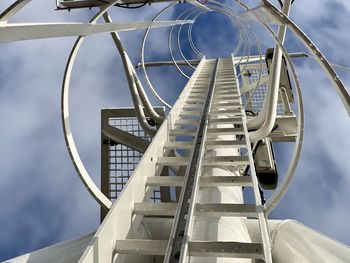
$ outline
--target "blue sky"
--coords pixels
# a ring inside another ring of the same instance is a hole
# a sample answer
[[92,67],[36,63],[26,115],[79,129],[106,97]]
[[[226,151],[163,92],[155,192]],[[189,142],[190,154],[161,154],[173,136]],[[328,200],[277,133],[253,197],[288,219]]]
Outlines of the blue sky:
[[[1,160],[0,171],[0,260],[12,257],[93,231],[97,228],[99,221],[99,207],[80,182],[69,159],[65,146],[60,119],[60,91],[65,63],[74,39],[66,38],[7,43],[0,46],[0,120],[2,124],[0,151]],[[350,192],[349,138],[350,126],[349,119],[335,91],[314,60],[308,59],[297,62],[297,69],[301,79],[306,113],[305,141],[302,156],[293,185],[278,207],[273,211],[271,218],[293,218],[347,244],[350,244],[350,231],[348,227]],[[100,136],[100,109],[104,107],[131,106],[131,101],[119,56],[108,34],[88,37],[79,54],[72,82],[71,100],[72,126],[81,156],[94,180],[99,182]],[[330,61],[349,66],[350,36],[347,31],[350,26],[350,2],[338,0],[296,0],[292,10],[292,18],[314,41]],[[97,10],[54,11],[56,1],[35,0],[13,18],[12,22],[87,21]],[[230,49],[228,43],[236,36],[226,33],[225,19],[208,15],[208,21],[216,21],[206,28],[201,20],[194,28],[195,38],[203,51],[210,52],[210,48],[220,45],[220,53]],[[153,69],[149,71],[160,94],[173,104],[185,81],[172,67],[159,70]],[[167,47],[167,29],[161,29],[151,32],[146,59],[169,58]],[[149,20],[162,5],[151,5],[138,10],[114,9],[112,13],[114,21]],[[140,32],[135,31],[120,34],[133,62],[139,62]],[[305,51],[289,33],[287,49],[291,51]],[[284,155],[278,156],[280,172],[284,171],[289,157],[287,146]],[[350,86],[350,73],[342,71],[338,72],[347,86]],[[13,1],[1,0],[0,13]],[[258,30],[259,37],[265,39],[267,35]],[[208,36],[215,33],[215,39],[211,40]],[[171,11],[165,19],[175,15]],[[223,55],[216,52],[210,55]],[[266,46],[272,45],[267,41]]]

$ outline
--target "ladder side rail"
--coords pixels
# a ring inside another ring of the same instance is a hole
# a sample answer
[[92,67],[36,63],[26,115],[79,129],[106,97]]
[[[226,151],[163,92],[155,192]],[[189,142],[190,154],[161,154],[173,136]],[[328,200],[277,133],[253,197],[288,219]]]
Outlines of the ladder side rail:
[[[130,233],[131,227],[134,227],[141,222],[142,216],[134,216],[133,211],[134,203],[143,202],[147,197],[151,195],[153,191],[140,191],[140,189],[146,189],[146,177],[156,176],[157,168],[156,166],[158,158],[163,156],[163,146],[168,141],[168,137],[172,124],[169,125],[169,117],[163,123],[153,140],[140,161],[138,165],[114,204],[84,252],[79,262],[112,262],[114,252],[115,241],[126,239]],[[205,58],[203,58],[200,64],[185,87],[182,93],[169,114],[172,120],[176,121],[187,98],[190,90],[200,70],[205,62]]]
[[198,152],[198,161],[196,167],[194,178],[194,183],[192,187],[191,199],[188,215],[187,223],[185,228],[184,237],[181,250],[181,256],[179,262],[187,262],[189,255],[188,256],[190,238],[192,234],[194,222],[194,217],[196,202],[197,193],[199,189],[199,180],[202,170],[202,164],[204,159],[205,147],[205,140],[206,140],[209,123],[209,114],[210,112],[214,94],[217,75],[219,62],[219,59],[217,59],[214,68],[213,76],[211,82],[208,93],[208,97],[202,113],[202,118],[201,122],[199,126],[198,135],[196,146],[199,147]]
[[[185,230],[186,225],[186,221],[185,217],[188,217],[189,206],[188,201],[191,198],[192,188],[194,182],[196,170],[196,166],[198,162],[198,157],[199,149],[201,145],[201,139],[200,134],[202,129],[199,128],[194,139],[195,144],[193,144],[193,148],[190,153],[189,164],[186,169],[185,177],[185,181],[182,188],[176,212],[175,214],[173,226],[171,231],[169,240],[164,260],[163,262],[175,262],[174,258],[180,256],[178,251],[181,251],[182,243],[180,236],[182,236]],[[204,112],[203,110],[200,118],[202,123]]]
[[[256,206],[261,236],[263,244],[263,249],[264,253],[265,263],[272,263],[271,245],[268,228],[267,221],[265,214],[265,208],[262,204],[261,197],[259,191],[258,180],[256,175],[253,157],[251,148],[250,144],[249,135],[248,129],[246,124],[247,120],[244,107],[242,106],[241,111],[243,123],[243,127],[247,145],[248,156],[250,164],[251,173],[255,203]],[[233,59],[233,68],[235,75],[237,75],[236,68]],[[236,83],[238,88],[239,83],[237,78]],[[237,90],[240,95],[240,90],[237,88]],[[242,104],[242,100],[240,96],[241,105]]]

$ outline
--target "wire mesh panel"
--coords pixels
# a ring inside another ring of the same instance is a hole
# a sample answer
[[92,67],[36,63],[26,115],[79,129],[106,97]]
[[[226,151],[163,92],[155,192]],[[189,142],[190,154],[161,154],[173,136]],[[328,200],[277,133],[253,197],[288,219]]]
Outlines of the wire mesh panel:
[[[102,166],[106,167],[101,169],[105,175],[102,174],[102,181],[108,181],[108,187],[105,186],[104,192],[109,197],[111,201],[115,201],[124,188],[137,165],[141,159],[143,154],[140,152],[124,145],[105,138],[103,142],[103,147],[107,146],[106,150],[107,152],[104,158],[102,154]],[[152,137],[146,134],[139,124],[137,117],[131,116],[114,117],[113,114],[108,116],[105,121],[112,127],[119,129],[143,139],[147,141],[152,141]],[[158,186],[154,191],[151,198],[155,202],[160,201],[160,190]],[[121,113],[132,111],[132,109],[120,109]],[[118,108],[113,110],[118,113]]]
[[[259,113],[262,110],[263,104],[268,87],[268,83],[260,84],[257,88],[250,91],[244,95],[245,104],[248,106],[245,108],[255,113]],[[266,65],[254,64],[242,65],[241,67],[243,84],[246,85],[254,83],[261,79],[268,76],[268,71]],[[284,111],[284,106],[280,101],[277,106],[277,115],[283,115]],[[261,72],[261,77],[260,75]]]

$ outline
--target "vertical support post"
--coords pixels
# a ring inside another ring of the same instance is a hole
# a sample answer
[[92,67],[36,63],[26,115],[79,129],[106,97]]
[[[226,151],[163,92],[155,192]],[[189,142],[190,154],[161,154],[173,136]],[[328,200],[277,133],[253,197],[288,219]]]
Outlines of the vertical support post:
[[[102,132],[101,133],[101,187],[101,191],[104,195],[110,199],[109,192],[109,145],[104,143],[109,138],[102,134]],[[104,122],[108,122],[108,116],[107,116],[105,111],[101,110],[101,132],[102,130]],[[102,223],[103,219],[104,219],[108,212],[105,208],[101,206],[100,211],[100,222]]]
[[[276,43],[275,47],[271,65],[271,69],[269,81],[269,87],[266,94],[262,110],[258,116],[248,121],[248,128],[259,128],[258,130],[250,133],[250,138],[251,142],[255,142],[260,140],[264,138],[270,134],[274,126],[277,113],[278,94],[279,88],[281,67],[282,63],[282,50]],[[285,25],[281,25],[278,31],[278,37],[282,43],[284,42],[287,28]],[[283,13],[287,16],[289,15],[291,6],[291,0],[285,0],[283,7]]]

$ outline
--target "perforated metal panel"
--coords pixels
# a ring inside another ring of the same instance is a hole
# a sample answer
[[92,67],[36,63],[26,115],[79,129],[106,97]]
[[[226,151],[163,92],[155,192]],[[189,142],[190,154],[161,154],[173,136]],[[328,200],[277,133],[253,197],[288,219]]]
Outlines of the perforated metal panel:
[[[123,189],[128,180],[132,174],[138,163],[142,157],[142,153],[139,152],[133,149],[121,144],[112,144],[114,143],[108,145],[109,149],[109,196],[111,200],[116,200],[118,196]],[[145,140],[150,141],[152,140],[152,137],[146,134],[140,125],[136,117],[122,117],[118,118],[109,118],[108,122],[112,126],[128,132]],[[154,191],[152,198],[155,201],[160,199],[160,193],[159,189]]]
[[[101,169],[102,173],[101,178],[101,187],[103,191],[110,200],[115,201],[122,191],[143,155],[141,152],[114,141],[106,137],[102,136],[102,148]],[[110,126],[124,131],[150,142],[152,141],[152,137],[146,134],[140,125],[137,118],[134,113],[134,109],[124,109],[105,109],[101,111],[108,111],[107,115],[102,114],[102,121],[108,122]],[[155,202],[160,201],[160,191],[159,187],[155,189],[151,198]],[[164,114],[164,109],[162,113]]]
[[[260,112],[262,108],[268,86],[267,82],[266,84],[260,85],[255,89],[249,92],[243,96],[246,105],[246,109],[252,111],[256,113]],[[241,66],[243,85],[250,84],[258,81],[260,72],[262,73],[260,78],[268,76],[268,71],[266,65],[263,64],[260,71],[260,64],[250,64]],[[278,103],[277,110],[277,115],[283,115],[284,111],[284,107],[282,103]]]

